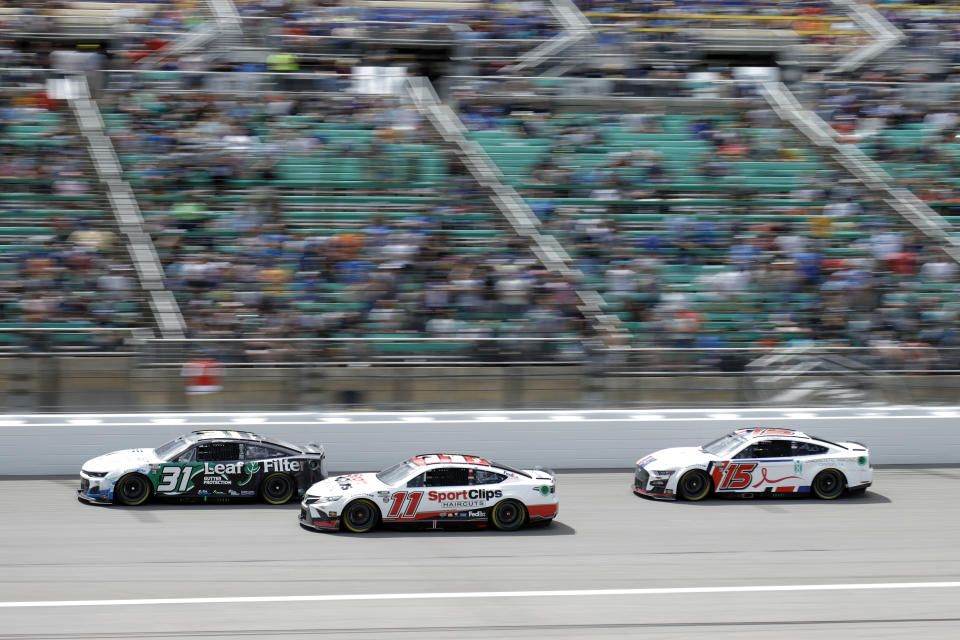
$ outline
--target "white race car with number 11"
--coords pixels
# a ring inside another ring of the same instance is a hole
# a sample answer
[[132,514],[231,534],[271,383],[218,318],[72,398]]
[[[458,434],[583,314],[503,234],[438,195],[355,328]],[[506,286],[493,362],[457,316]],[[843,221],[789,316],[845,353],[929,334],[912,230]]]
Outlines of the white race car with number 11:
[[451,525],[491,526],[504,531],[516,530],[528,523],[549,524],[557,515],[556,479],[552,473],[543,469],[519,470],[474,456],[451,454],[422,454],[406,460],[378,473],[363,473],[337,476],[315,484],[308,489],[301,504],[300,525],[317,530],[337,530],[343,528],[355,533],[368,532],[381,523],[426,525],[431,528],[445,528]]

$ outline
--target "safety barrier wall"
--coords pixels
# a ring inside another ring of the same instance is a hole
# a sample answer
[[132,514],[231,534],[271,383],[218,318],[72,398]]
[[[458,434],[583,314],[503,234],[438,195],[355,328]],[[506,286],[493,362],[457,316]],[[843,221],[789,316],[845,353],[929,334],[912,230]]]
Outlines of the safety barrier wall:
[[638,457],[661,448],[702,444],[738,427],[774,427],[807,430],[830,440],[853,440],[869,445],[873,464],[931,464],[960,463],[960,412],[949,408],[899,408],[890,415],[872,415],[868,410],[806,409],[771,409],[739,410],[738,417],[717,410],[661,412],[538,412],[352,413],[332,414],[316,413],[262,414],[166,414],[114,416],[62,415],[3,416],[0,420],[0,476],[68,474],[77,473],[84,460],[118,449],[155,446],[195,428],[245,429],[299,443],[320,442],[327,448],[328,468],[334,471],[374,470],[420,452],[460,452],[485,456],[515,466],[541,465],[557,469],[600,468],[629,470]]
[[202,395],[187,394],[188,383],[175,359],[167,366],[139,366],[137,357],[72,356],[42,357],[25,356],[0,357],[0,412],[19,413],[116,412],[331,411],[349,409],[372,411],[439,410],[512,410],[548,408],[583,409],[610,407],[689,407],[883,404],[887,405],[952,404],[960,397],[960,367],[923,376],[914,371],[851,371],[845,375],[814,371],[790,372],[804,361],[788,362],[780,368],[730,373],[700,365],[700,371],[683,371],[693,363],[661,357],[622,363],[585,362],[578,364],[495,365],[479,363],[388,366],[329,366],[305,363],[300,366],[272,366],[262,363],[226,364],[220,392]]

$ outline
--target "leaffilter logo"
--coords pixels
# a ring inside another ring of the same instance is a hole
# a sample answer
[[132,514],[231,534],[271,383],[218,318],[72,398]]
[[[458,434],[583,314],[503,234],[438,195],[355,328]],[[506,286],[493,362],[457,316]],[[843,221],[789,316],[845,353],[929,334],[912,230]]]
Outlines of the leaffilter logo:
[[246,473],[246,477],[242,481],[238,483],[238,486],[244,486],[249,483],[252,479],[254,475],[260,471],[260,466],[259,462],[247,462],[244,466],[244,470]]

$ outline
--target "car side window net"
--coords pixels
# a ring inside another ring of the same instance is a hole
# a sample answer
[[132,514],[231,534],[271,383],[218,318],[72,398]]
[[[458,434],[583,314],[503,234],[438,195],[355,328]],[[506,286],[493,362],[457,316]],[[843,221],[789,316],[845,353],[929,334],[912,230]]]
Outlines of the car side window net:
[[236,442],[211,442],[199,444],[196,449],[198,462],[220,462],[240,460],[240,444]]
[[770,458],[791,457],[792,453],[789,441],[783,440],[777,441],[762,441],[754,443],[745,448],[735,456],[735,459],[764,458]]
[[463,468],[440,468],[428,470],[426,474],[426,486],[431,486],[435,487],[444,486],[459,486],[468,484],[467,469]]

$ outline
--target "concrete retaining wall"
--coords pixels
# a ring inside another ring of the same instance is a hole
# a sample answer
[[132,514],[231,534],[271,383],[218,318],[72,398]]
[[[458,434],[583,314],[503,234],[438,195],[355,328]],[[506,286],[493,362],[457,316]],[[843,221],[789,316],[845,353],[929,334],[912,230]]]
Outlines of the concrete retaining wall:
[[960,463],[960,410],[917,408],[900,408],[885,415],[872,415],[868,410],[806,409],[737,410],[735,417],[723,409],[655,412],[632,411],[554,412],[342,413],[92,415],[0,416],[0,475],[40,475],[76,473],[86,459],[117,449],[155,446],[195,428],[247,429],[294,442],[320,441],[326,446],[330,470],[375,470],[414,454],[430,452],[459,452],[480,455],[518,466],[541,465],[554,468],[630,468],[640,456],[664,447],[702,444],[736,428],[766,426],[805,430],[830,440],[856,440],[869,446],[874,464]]

